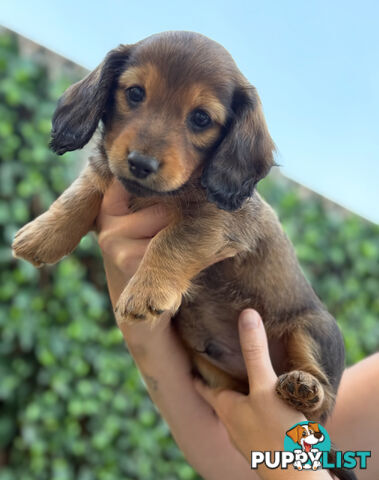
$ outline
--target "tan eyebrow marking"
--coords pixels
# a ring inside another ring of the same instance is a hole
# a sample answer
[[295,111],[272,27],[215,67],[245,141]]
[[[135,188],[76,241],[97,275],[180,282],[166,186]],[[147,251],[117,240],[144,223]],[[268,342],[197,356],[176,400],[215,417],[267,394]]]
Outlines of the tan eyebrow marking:
[[221,125],[225,124],[226,120],[227,114],[226,110],[224,106],[217,98],[213,93],[209,87],[205,85],[200,84],[198,85],[194,85],[190,87],[186,96],[190,98],[189,103],[191,107],[190,109],[193,110],[197,108],[205,110],[211,117],[213,121]]
[[217,128],[209,129],[211,130],[206,130],[203,132],[199,134],[194,134],[191,136],[191,140],[194,145],[199,148],[208,148],[212,146],[212,145],[217,139],[220,134],[220,128],[218,125]]
[[155,84],[159,81],[161,77],[157,69],[154,65],[148,63],[139,66],[129,67],[126,71],[122,73],[119,79],[119,88],[128,88],[136,84],[143,86],[147,91]]

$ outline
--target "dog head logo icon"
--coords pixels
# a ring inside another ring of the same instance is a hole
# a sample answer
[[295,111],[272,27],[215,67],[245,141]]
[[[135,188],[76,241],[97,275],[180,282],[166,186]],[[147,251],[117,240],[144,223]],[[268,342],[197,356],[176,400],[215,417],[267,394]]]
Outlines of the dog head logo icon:
[[331,442],[328,434],[324,427],[317,422],[305,421],[294,425],[288,430],[287,430],[284,441],[284,450],[287,451],[293,452],[295,456],[295,460],[293,464],[294,468],[298,470],[309,469],[316,470],[322,467],[323,452],[329,452],[331,448]]
[[310,423],[301,425],[299,424],[290,429],[286,433],[293,441],[301,446],[302,450],[308,453],[319,443],[324,442],[324,434],[320,430],[318,423],[308,422]]

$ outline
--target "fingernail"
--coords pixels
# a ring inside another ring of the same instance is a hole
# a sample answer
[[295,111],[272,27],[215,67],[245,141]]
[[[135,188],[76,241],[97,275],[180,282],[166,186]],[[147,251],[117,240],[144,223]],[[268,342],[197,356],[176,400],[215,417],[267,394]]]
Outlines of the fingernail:
[[240,320],[243,328],[248,329],[258,328],[260,319],[259,315],[253,310],[244,310],[241,315]]

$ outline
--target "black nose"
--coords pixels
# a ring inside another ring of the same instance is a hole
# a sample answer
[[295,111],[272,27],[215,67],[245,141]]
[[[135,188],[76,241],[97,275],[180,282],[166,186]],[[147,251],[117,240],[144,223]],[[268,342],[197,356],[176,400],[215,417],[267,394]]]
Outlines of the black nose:
[[315,432],[314,434],[315,438],[319,439],[321,438],[323,434],[320,432]]
[[136,177],[141,179],[145,178],[151,174],[157,172],[158,168],[159,168],[159,164],[158,160],[153,157],[146,156],[136,151],[132,151],[128,156],[128,161],[130,170],[132,174]]

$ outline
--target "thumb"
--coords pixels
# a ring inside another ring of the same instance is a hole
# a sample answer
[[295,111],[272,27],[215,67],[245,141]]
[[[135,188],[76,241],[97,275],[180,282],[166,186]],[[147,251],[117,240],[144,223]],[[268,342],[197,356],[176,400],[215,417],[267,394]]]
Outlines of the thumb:
[[249,309],[245,309],[241,314],[239,318],[239,332],[241,347],[249,379],[250,392],[258,388],[270,386],[275,384],[277,377],[272,366],[268,348],[267,337],[261,317],[255,310]]

